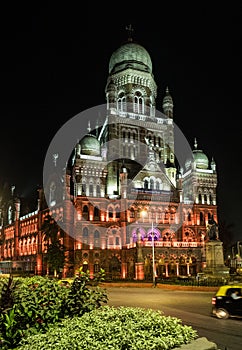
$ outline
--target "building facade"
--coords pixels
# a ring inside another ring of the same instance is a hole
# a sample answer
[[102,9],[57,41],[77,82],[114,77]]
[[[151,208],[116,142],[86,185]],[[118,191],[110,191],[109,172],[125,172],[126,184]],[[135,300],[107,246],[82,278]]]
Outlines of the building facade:
[[10,200],[1,202],[1,263],[11,260],[13,269],[31,271],[36,274],[44,274],[48,272],[44,257],[46,253],[46,242],[42,228],[45,217],[50,214],[65,232],[62,242],[66,249],[66,262],[62,272],[64,276],[73,275],[78,268],[89,270],[92,275],[102,267],[105,271],[107,279],[150,280],[153,276],[164,277],[195,275],[206,266],[206,255],[207,225],[210,219],[217,221],[217,201],[216,197],[217,179],[216,164],[199,149],[196,139],[191,150],[175,125],[173,112],[174,108],[172,97],[167,87],[161,105],[162,112],[157,110],[157,87],[152,71],[152,62],[149,54],[145,48],[130,38],[111,55],[105,92],[106,98],[105,113],[101,112],[93,126],[93,120],[86,123],[87,132],[78,141],[68,160],[61,176],[56,175],[55,169],[58,159],[58,154],[54,154],[53,169],[43,189],[39,189],[39,196],[35,211],[21,216],[21,203],[12,190]]

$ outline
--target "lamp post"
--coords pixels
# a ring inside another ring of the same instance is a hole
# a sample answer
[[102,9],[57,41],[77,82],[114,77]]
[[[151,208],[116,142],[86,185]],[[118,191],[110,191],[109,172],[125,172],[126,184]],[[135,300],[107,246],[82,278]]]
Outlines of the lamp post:
[[[153,287],[156,287],[156,276],[155,259],[155,251],[154,234],[154,230],[153,217],[152,220],[152,233],[151,231],[152,235],[152,279]],[[146,211],[142,211],[141,214],[143,218],[144,218],[144,217],[147,213]]]
[[152,262],[153,278],[153,287],[156,287],[156,277],[155,262],[155,249],[154,238],[154,234],[153,219],[152,220]]

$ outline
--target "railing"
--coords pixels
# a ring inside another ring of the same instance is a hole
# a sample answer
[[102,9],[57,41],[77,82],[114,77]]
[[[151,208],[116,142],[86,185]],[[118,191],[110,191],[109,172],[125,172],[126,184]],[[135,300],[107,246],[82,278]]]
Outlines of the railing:
[[[183,248],[193,248],[200,247],[204,244],[201,242],[188,242],[170,241],[154,241],[154,246],[157,247],[164,247]],[[143,241],[142,244],[145,247],[152,247],[153,244],[152,241]],[[126,246],[128,249],[136,247],[136,243],[134,242],[132,243],[126,245]]]

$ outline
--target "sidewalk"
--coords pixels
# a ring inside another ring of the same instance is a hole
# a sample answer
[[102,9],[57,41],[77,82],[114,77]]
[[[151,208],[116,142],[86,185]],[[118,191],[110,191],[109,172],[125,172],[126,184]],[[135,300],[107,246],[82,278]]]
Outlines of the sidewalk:
[[[202,291],[215,292],[217,291],[219,287],[218,286],[214,287],[206,286],[192,286],[174,285],[164,284],[158,283],[155,288],[166,289],[173,290],[177,290],[198,291]],[[99,285],[104,288],[112,287],[116,287],[120,288],[124,287],[145,288],[153,288],[153,284],[152,283],[140,282],[104,282]]]

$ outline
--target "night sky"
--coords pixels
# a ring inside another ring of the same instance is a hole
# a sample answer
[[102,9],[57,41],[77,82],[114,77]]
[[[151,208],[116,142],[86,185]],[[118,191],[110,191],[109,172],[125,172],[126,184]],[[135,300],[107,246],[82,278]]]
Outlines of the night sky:
[[146,48],[151,57],[154,77],[158,87],[158,96],[156,102],[156,108],[161,111],[162,101],[167,85],[174,101],[174,121],[184,134],[192,148],[196,136],[199,149],[203,150],[210,160],[213,156],[217,165],[219,220],[224,220],[229,225],[234,225],[234,239],[242,239],[241,208],[242,210],[241,161],[242,118],[241,111],[241,22],[242,22],[240,1],[218,6],[209,2],[192,2],[193,6],[174,3],[156,5],[148,3],[145,8],[137,3],[133,6],[124,2],[121,12],[115,2],[112,9],[102,4],[82,7],[67,5],[36,5],[35,8],[22,5],[6,6],[1,11],[1,29],[0,33],[1,47],[1,92],[0,97],[1,119],[0,156],[1,163],[0,184],[16,185],[16,191],[21,197],[35,196],[37,187],[42,185],[42,173],[45,156],[51,140],[62,125],[81,111],[105,103],[105,87],[108,75],[108,66],[111,55],[127,38],[126,26],[131,23],[134,29],[133,39]]

